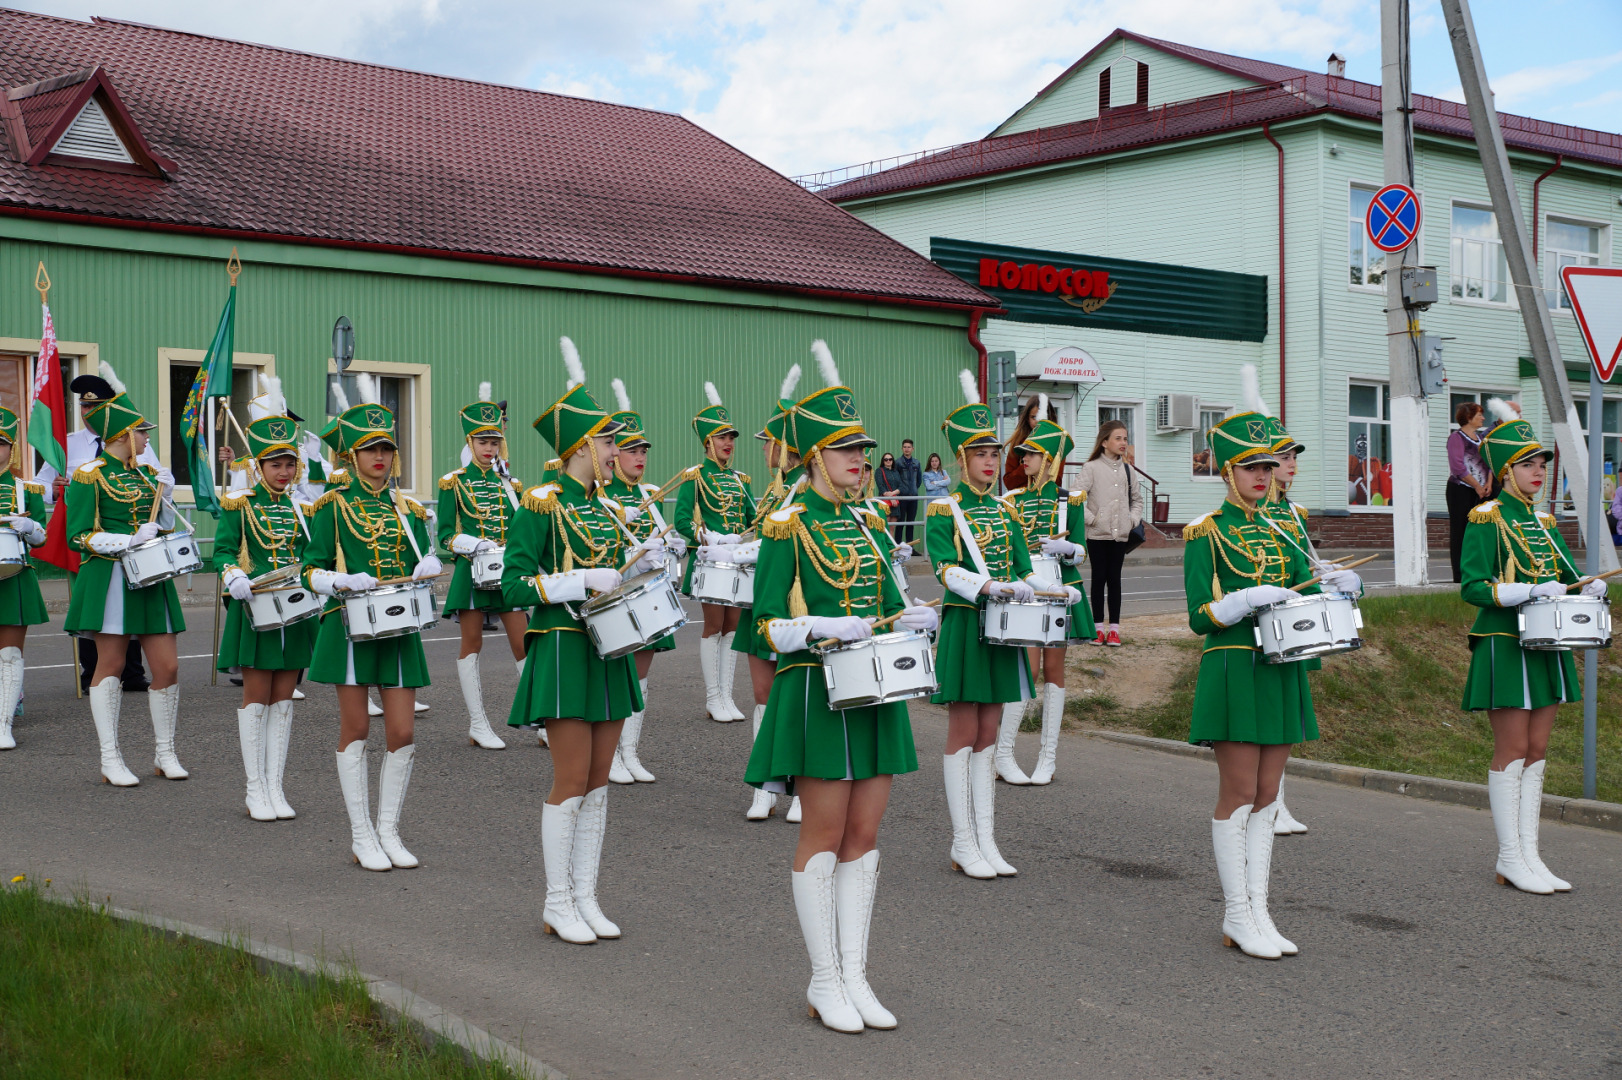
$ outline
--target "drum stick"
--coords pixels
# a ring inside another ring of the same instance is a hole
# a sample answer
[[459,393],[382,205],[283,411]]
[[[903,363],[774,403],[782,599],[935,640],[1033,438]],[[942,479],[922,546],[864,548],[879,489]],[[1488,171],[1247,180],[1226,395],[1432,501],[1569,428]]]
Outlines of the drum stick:
[[388,586],[411,583],[430,582],[454,573],[454,567],[442,571],[438,574],[419,578],[408,575],[389,579],[382,579],[377,581],[377,586]]
[[[622,566],[619,571],[622,577],[630,571],[637,561],[641,559],[645,550],[646,540],[639,542],[636,549],[637,553]],[[674,526],[668,525],[663,529],[649,536],[647,540],[658,539],[663,537],[670,532],[674,530]]]
[[636,507],[639,511],[655,503],[661,501],[668,493],[687,479],[690,471],[699,467],[695,466],[685,468]]
[[[1381,557],[1385,553],[1378,553],[1347,563],[1339,564],[1336,570],[1346,570],[1361,566]],[[1319,583],[1324,575],[1320,574],[1313,577],[1304,582],[1291,587],[1292,591],[1298,592],[1314,584]]]
[[[906,612],[899,612],[893,615],[876,621],[870,625],[875,632],[889,627],[901,617]],[[836,638],[828,638],[816,643],[816,648],[827,649],[839,644],[840,640]],[[931,600],[920,606],[927,607],[935,607],[941,604],[941,600]]]
[[1585,577],[1571,584],[1566,587],[1568,593],[1581,588],[1589,582],[1608,579],[1618,574],[1622,574],[1622,568]]

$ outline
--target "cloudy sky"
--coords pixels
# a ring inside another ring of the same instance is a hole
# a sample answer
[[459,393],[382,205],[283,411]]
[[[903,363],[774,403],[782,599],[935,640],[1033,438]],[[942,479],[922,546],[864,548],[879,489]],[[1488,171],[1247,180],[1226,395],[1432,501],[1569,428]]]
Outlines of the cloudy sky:
[[[1116,26],[1201,47],[1320,70],[1331,49],[1348,56],[1350,77],[1379,82],[1378,0],[1139,0],[1131,4],[1076,0],[593,0],[284,0],[270,4],[206,0],[21,0],[20,7],[76,18],[98,15],[447,74],[586,96],[681,113],[790,176],[981,137]],[[1500,109],[1614,132],[1622,125],[1622,3],[1612,0],[1476,0],[1474,12]],[[1438,6],[1416,0],[1414,10],[1415,89],[1458,98],[1457,74]]]

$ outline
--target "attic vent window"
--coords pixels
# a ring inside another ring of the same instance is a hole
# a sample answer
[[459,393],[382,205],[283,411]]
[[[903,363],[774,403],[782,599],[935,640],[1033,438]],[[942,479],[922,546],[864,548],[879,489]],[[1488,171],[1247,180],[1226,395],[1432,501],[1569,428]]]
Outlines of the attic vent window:
[[65,156],[103,161],[133,164],[134,160],[120,138],[98,100],[92,97],[84,106],[67,130],[52,148],[53,153]]

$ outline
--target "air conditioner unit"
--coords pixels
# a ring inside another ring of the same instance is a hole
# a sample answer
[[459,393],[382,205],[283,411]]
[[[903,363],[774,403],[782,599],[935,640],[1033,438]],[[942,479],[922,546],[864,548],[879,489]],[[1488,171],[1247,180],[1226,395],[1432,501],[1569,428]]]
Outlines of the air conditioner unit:
[[1156,421],[1156,429],[1159,434],[1195,429],[1198,425],[1199,402],[1196,395],[1180,393],[1160,394],[1157,400]]

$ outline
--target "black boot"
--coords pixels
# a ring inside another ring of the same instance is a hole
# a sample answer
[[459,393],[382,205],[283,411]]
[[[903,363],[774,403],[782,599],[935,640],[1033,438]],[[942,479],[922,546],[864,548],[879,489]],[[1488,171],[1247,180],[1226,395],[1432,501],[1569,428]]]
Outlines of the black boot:
[[146,675],[138,639],[132,636],[128,640],[124,670],[121,678],[123,689],[127,692],[145,692],[151,687]]
[[88,694],[98,659],[98,653],[95,641],[92,636],[86,635],[77,638],[77,650],[80,666],[79,674],[81,689],[84,693]]

